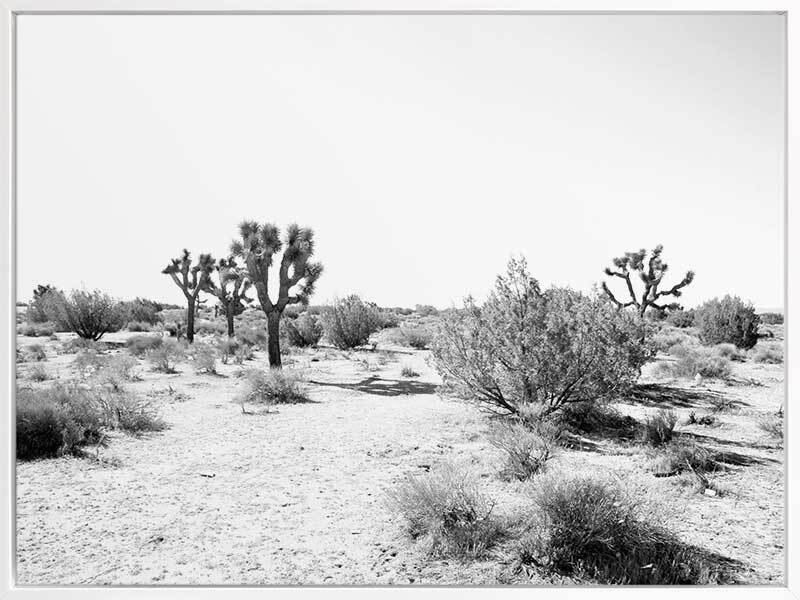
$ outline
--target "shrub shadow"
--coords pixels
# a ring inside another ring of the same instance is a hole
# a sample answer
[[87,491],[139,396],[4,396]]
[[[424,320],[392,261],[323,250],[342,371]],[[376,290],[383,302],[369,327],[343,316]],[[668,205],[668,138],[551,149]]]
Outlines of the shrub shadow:
[[631,404],[641,404],[647,406],[681,408],[696,408],[711,403],[715,400],[720,401],[724,396],[718,392],[693,389],[678,388],[656,383],[649,384],[637,384],[627,396],[620,398],[619,402]]
[[375,395],[391,397],[405,395],[428,394],[434,394],[439,386],[430,383],[408,380],[397,380],[383,379],[376,376],[372,376],[355,383],[339,383],[329,382],[309,381],[310,384],[328,387],[333,387]]

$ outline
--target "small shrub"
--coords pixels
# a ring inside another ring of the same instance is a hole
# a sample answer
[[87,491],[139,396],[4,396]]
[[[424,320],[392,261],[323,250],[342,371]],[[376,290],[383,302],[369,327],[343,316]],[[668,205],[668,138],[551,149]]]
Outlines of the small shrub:
[[693,378],[698,374],[703,377],[725,379],[729,378],[732,372],[730,362],[711,349],[699,347],[686,348],[687,347],[673,347],[672,352],[679,358],[671,363],[659,363],[658,373],[675,377]]
[[427,330],[419,328],[401,328],[403,339],[405,344],[413,348],[422,350],[428,348],[434,336]]
[[267,341],[267,335],[265,327],[240,327],[236,332],[236,339],[240,341],[240,343],[245,344],[251,347],[257,347],[261,349],[266,349]]
[[317,346],[323,334],[323,327],[318,317],[308,313],[304,313],[293,320],[286,319],[281,321],[284,328],[284,334],[289,345],[299,347]]
[[77,337],[65,341],[61,345],[60,353],[65,354],[71,354],[85,350],[89,350],[98,353],[102,353],[108,348],[104,343]]
[[781,364],[784,360],[783,349],[782,345],[774,343],[768,344],[763,344],[759,343],[753,351],[753,355],[752,355],[754,362],[765,364]]
[[169,338],[163,340],[161,344],[146,351],[146,358],[153,366],[155,370],[165,373],[174,373],[176,365],[180,362],[185,359],[185,350],[183,345],[175,339]]
[[717,418],[711,414],[702,415],[698,417],[694,411],[691,411],[687,419],[687,424],[696,424],[706,426],[712,426],[717,422]]
[[47,356],[43,346],[40,344],[30,344],[25,348],[25,352],[27,360],[39,362],[47,360]]
[[682,328],[692,327],[694,325],[695,315],[694,310],[680,310],[670,311],[666,322],[675,327]]
[[55,328],[53,324],[45,322],[46,323],[34,323],[21,326],[18,331],[21,335],[29,337],[49,337],[55,334]]
[[722,300],[716,298],[707,302],[697,310],[696,322],[699,329],[700,337],[704,344],[711,345],[722,343],[731,343],[740,348],[748,349],[754,346],[758,340],[758,327],[760,319],[752,305],[744,302],[740,297],[726,295]]
[[52,376],[48,370],[43,365],[39,364],[33,364],[28,371],[28,378],[33,381],[40,382],[52,379]]
[[73,387],[66,387],[57,385],[48,388],[34,389],[19,389],[17,395],[16,426],[16,454],[18,459],[25,460],[57,456],[77,452],[80,446],[99,441],[101,433],[102,421],[89,392]]
[[238,365],[242,365],[244,361],[248,360],[252,360],[254,356],[253,351],[251,346],[247,345],[243,345],[236,349],[234,357],[235,363]]
[[533,430],[519,422],[513,423],[505,422],[495,427],[489,439],[492,445],[506,453],[506,463],[500,475],[507,480],[525,480],[543,471],[548,460],[552,458],[557,451],[560,433],[556,428],[540,423]]
[[219,321],[199,320],[195,325],[195,333],[205,335],[227,334],[227,324],[223,321]]
[[136,381],[141,379],[137,369],[138,363],[133,357],[122,355],[117,355],[101,362],[95,374],[96,379],[98,383],[109,386],[113,391],[121,391],[125,382]]
[[746,360],[746,354],[740,349],[733,344],[729,343],[716,344],[713,349],[716,354],[721,357],[733,361],[741,362]]
[[652,463],[652,469],[655,474],[662,476],[668,476],[677,474],[690,470],[700,474],[716,470],[718,466],[712,454],[705,448],[693,442],[677,441],[666,445]]
[[700,343],[695,337],[682,330],[665,327],[650,338],[650,342],[656,352],[669,353],[673,348],[680,347],[691,347],[696,346]]
[[245,388],[240,400],[245,403],[258,404],[287,404],[304,402],[308,401],[305,388],[305,383],[300,373],[285,369],[270,369],[266,371],[258,369],[249,369],[244,375],[246,379]]
[[696,584],[716,582],[729,579],[730,575],[723,568],[711,563],[696,549],[682,543],[669,532],[654,513],[615,483],[584,476],[568,477],[546,476],[537,480],[529,526],[518,547],[519,558],[523,564],[536,564],[553,571],[607,584]]
[[483,495],[472,478],[466,473],[449,464],[442,464],[423,476],[409,478],[396,489],[388,493],[388,506],[405,518],[408,533],[412,539],[425,542],[431,555],[477,558],[482,556],[503,538],[504,529],[492,515],[494,503]]
[[130,332],[148,332],[151,330],[151,326],[146,323],[138,321],[132,321],[127,324],[126,329]]
[[72,362],[72,367],[81,377],[85,378],[96,373],[105,365],[106,361],[104,356],[93,350],[79,350],[75,358]]
[[161,419],[157,406],[150,399],[130,393],[118,393],[103,396],[99,398],[105,426],[109,428],[122,430],[135,435],[149,431],[160,431],[167,428],[166,422]]
[[760,322],[766,325],[782,325],[784,322],[784,315],[781,313],[770,312],[766,313],[762,313],[758,316],[760,317]]
[[129,352],[134,356],[140,357],[145,355],[150,350],[160,347],[164,341],[163,337],[159,335],[136,335],[127,339],[126,346]]
[[421,375],[416,371],[409,365],[405,365],[402,367],[401,374],[402,377],[411,378],[419,377]]
[[678,420],[676,412],[672,410],[661,409],[654,415],[648,415],[644,421],[643,436],[644,441],[654,446],[660,446],[668,443],[673,439],[674,430]]
[[760,429],[772,437],[783,441],[784,434],[783,431],[783,420],[782,415],[773,413],[771,414],[763,415],[757,419],[757,424]]
[[241,343],[235,338],[225,337],[217,338],[217,348],[220,354],[220,359],[223,364],[228,364],[231,359],[235,356],[237,351],[241,347]]
[[200,372],[204,372],[210,374],[217,374],[217,351],[210,345],[199,342],[195,342],[192,346],[192,356],[196,370]]
[[380,327],[380,315],[377,307],[363,301],[356,295],[351,295],[343,299],[337,299],[323,314],[322,320],[326,337],[331,344],[340,349],[356,348],[367,343],[371,334],[377,331]]

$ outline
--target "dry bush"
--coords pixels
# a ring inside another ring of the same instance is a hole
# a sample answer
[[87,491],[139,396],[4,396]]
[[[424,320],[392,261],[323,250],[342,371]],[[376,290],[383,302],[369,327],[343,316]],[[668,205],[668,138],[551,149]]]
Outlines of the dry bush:
[[264,327],[254,326],[242,326],[236,332],[236,338],[241,344],[253,347],[257,347],[263,350],[266,349],[267,343],[267,335],[265,325]]
[[95,351],[93,352],[100,353],[105,352],[108,348],[105,343],[77,337],[65,341],[61,345],[59,352],[61,354],[71,354],[86,350]]
[[72,368],[83,378],[89,377],[97,372],[106,362],[105,356],[93,350],[79,350],[76,356],[71,363]]
[[195,342],[191,347],[190,351],[195,368],[198,372],[204,372],[208,374],[217,374],[217,350],[210,345],[200,342]]
[[411,538],[423,542],[431,555],[461,558],[478,558],[483,556],[505,536],[504,528],[492,514],[494,503],[483,494],[469,474],[450,464],[441,464],[426,474],[416,477],[410,476],[395,489],[388,492],[388,504],[391,510],[395,511],[405,518],[407,531]]
[[121,355],[116,355],[107,358],[102,361],[94,374],[95,379],[99,384],[108,386],[115,391],[121,391],[125,382],[138,381],[142,379],[138,370],[138,361],[131,356]]
[[122,392],[124,393],[105,394],[98,396],[97,401],[101,411],[104,427],[121,430],[135,435],[151,431],[160,431],[167,428],[167,423],[160,417],[158,407],[151,399],[134,394]]
[[421,375],[416,371],[409,365],[403,365],[401,372],[401,376],[408,378],[413,378],[418,377]]
[[156,371],[167,373],[174,373],[176,365],[185,359],[185,348],[183,344],[171,338],[163,339],[162,345],[150,349],[146,351],[146,358],[153,366]]
[[379,311],[375,305],[363,301],[356,295],[350,295],[343,299],[337,299],[323,312],[322,320],[326,338],[331,344],[340,349],[349,349],[364,345],[368,342],[370,335],[380,329],[381,324]]
[[423,350],[428,348],[433,339],[433,334],[428,330],[421,328],[401,327],[400,330],[401,331],[404,344],[413,348]]
[[47,360],[47,356],[43,346],[40,344],[31,344],[25,347],[25,351],[26,359],[30,361],[34,361],[38,362]]
[[699,584],[726,581],[729,576],[724,569],[710,562],[696,549],[682,543],[668,531],[655,513],[616,483],[584,476],[566,477],[555,475],[538,478],[533,496],[533,506],[527,522],[527,530],[518,545],[518,557],[523,564],[534,564],[562,574],[567,574],[605,584]]
[[126,315],[123,305],[108,295],[100,291],[73,290],[68,296],[58,296],[50,305],[52,309],[52,318],[59,326],[75,333],[81,338],[98,341],[105,333],[119,331],[126,322]]
[[721,343],[714,346],[713,351],[719,356],[728,360],[739,362],[745,361],[747,357],[746,353],[731,343]]
[[763,415],[756,420],[757,424],[760,429],[775,439],[783,440],[784,436],[783,425],[783,419],[781,414],[771,413],[769,414]]
[[129,352],[134,356],[140,357],[145,355],[150,350],[160,347],[164,341],[163,337],[159,335],[135,335],[137,336],[132,336],[126,340],[126,346]]
[[561,431],[555,426],[538,422],[532,427],[527,426],[519,422],[504,422],[495,426],[489,438],[491,444],[506,453],[506,463],[500,475],[507,480],[526,480],[543,471],[547,463],[557,452],[561,435]]
[[674,410],[660,409],[656,414],[646,416],[642,431],[643,441],[654,446],[661,446],[669,443],[672,439],[674,434],[674,430],[678,420],[677,414]]
[[89,392],[78,388],[55,385],[48,388],[18,390],[16,402],[16,455],[18,459],[25,460],[57,456],[76,452],[80,446],[97,442],[101,437],[102,419]]
[[308,313],[304,313],[292,320],[286,319],[282,321],[283,333],[289,345],[299,347],[316,347],[320,340],[323,334],[323,327],[321,321],[317,316]]
[[660,452],[653,461],[651,467],[653,472],[659,476],[668,476],[681,473],[687,470],[693,471],[701,474],[718,470],[718,465],[712,453],[702,446],[692,441],[680,441],[673,442],[662,448]]
[[216,345],[219,352],[222,364],[228,364],[235,356],[237,351],[242,345],[236,338],[228,337],[220,337],[216,339]]
[[37,363],[30,367],[27,373],[28,378],[33,381],[40,382],[52,379],[53,377],[51,373],[42,365]]
[[17,331],[19,335],[30,337],[49,337],[55,334],[55,326],[51,323],[31,323],[19,327]]
[[126,329],[130,332],[147,332],[151,331],[151,325],[147,323],[138,321],[132,321],[127,324]]
[[659,375],[668,375],[674,377],[694,378],[698,374],[704,377],[724,379],[730,378],[732,371],[731,366],[728,360],[711,349],[702,347],[673,347],[670,352],[678,358],[672,363],[660,363],[656,370]]
[[760,322],[766,325],[782,325],[784,322],[784,315],[781,313],[770,312],[766,313],[762,313],[758,316],[760,317]]
[[699,340],[687,332],[683,330],[670,327],[662,327],[661,330],[650,337],[650,342],[656,352],[669,353],[672,348],[679,345],[689,347],[699,345]]
[[287,404],[307,402],[308,398],[304,379],[300,373],[287,369],[271,369],[267,370],[255,369],[248,369],[242,374],[246,379],[244,390],[239,399],[243,403],[272,405],[273,404]]
[[759,343],[753,351],[752,355],[754,362],[765,364],[780,364],[784,362],[783,345],[776,343]]

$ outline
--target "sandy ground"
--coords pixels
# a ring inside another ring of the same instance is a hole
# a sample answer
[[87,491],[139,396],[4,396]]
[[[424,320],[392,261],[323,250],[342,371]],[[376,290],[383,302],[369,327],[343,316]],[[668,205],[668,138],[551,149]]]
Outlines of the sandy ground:
[[[449,584],[547,583],[540,579],[509,579],[504,556],[473,563],[431,559],[403,535],[401,520],[387,506],[384,493],[410,474],[422,474],[439,461],[450,460],[469,466],[497,501],[499,512],[511,512],[525,500],[525,484],[509,484],[496,477],[503,458],[485,439],[489,421],[473,407],[436,396],[437,375],[426,361],[428,352],[394,348],[382,353],[361,352],[346,354],[324,349],[293,354],[291,361],[308,376],[311,402],[244,414],[234,399],[241,386],[236,365],[222,365],[219,376],[197,374],[185,363],[176,375],[153,374],[142,360],[143,381],[128,386],[142,393],[159,392],[169,429],[137,438],[117,433],[99,454],[118,466],[75,457],[17,463],[17,581],[19,585],[68,584]],[[583,448],[562,452],[551,468],[612,473],[659,499],[669,514],[671,527],[682,539],[739,562],[738,579],[744,583],[782,583],[783,571],[783,449],[756,427],[754,416],[777,409],[783,394],[783,365],[736,364],[737,376],[758,382],[731,386],[723,383],[671,384],[676,393],[620,402],[620,409],[638,418],[659,406],[674,406],[684,418],[691,411],[707,413],[714,393],[737,401],[716,427],[680,425],[680,435],[693,436],[707,446],[728,453],[727,469],[711,477],[726,492],[714,498],[700,495],[673,478],[656,480],[647,469],[648,458],[640,445],[588,438]],[[69,361],[74,357],[55,354],[56,342],[47,342],[48,370],[62,378],[70,376]],[[407,380],[399,375],[402,365],[411,365],[422,377]],[[31,363],[18,365],[22,382]],[[182,401],[165,391],[170,388],[187,396]],[[18,338],[20,347],[42,339]],[[115,334],[109,341],[124,339],[128,334]],[[254,364],[263,365],[265,358],[259,353]]]

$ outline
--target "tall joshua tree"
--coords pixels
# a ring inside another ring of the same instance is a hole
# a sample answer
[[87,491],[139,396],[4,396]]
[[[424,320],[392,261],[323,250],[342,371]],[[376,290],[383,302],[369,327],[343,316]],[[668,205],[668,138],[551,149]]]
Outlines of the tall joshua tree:
[[[646,250],[642,249],[637,252],[627,252],[624,256],[613,259],[614,268],[605,268],[605,274],[611,277],[618,277],[625,281],[630,300],[625,302],[618,300],[609,288],[606,282],[602,282],[602,289],[610,300],[620,309],[634,305],[640,316],[644,316],[648,308],[660,310],[680,310],[680,303],[674,302],[668,304],[658,303],[659,299],[670,297],[678,298],[682,294],[681,289],[690,284],[694,278],[694,271],[688,271],[680,282],[667,289],[659,291],[662,280],[668,269],[668,265],[662,261],[663,245],[658,245],[652,251],[648,260]],[[644,289],[637,297],[631,277],[638,272],[638,276],[644,285]]]
[[244,270],[236,262],[234,257],[228,259],[219,259],[215,267],[218,275],[219,282],[218,286],[209,278],[206,291],[217,297],[222,313],[226,316],[228,337],[234,337],[234,317],[244,311],[245,305],[252,300],[245,295],[252,285]]
[[189,251],[185,249],[179,258],[172,259],[169,265],[162,270],[162,274],[168,274],[183,293],[187,301],[187,321],[186,336],[189,343],[193,343],[196,308],[200,292],[207,288],[209,279],[214,268],[214,260],[210,254],[200,254],[197,263],[193,266]]
[[[282,241],[279,228],[269,223],[262,224],[252,221],[244,221],[239,227],[240,239],[233,242],[231,246],[231,253],[235,256],[243,259],[248,276],[256,290],[260,304],[267,317],[269,363],[271,367],[281,368],[279,339],[280,317],[288,304],[306,304],[313,293],[315,284],[324,269],[320,263],[310,261],[314,251],[313,231],[309,228],[302,228],[295,224],[289,225]],[[278,270],[278,294],[274,301],[270,298],[268,289],[269,271],[275,256],[285,247]],[[290,294],[294,286],[298,286],[294,294]]]

